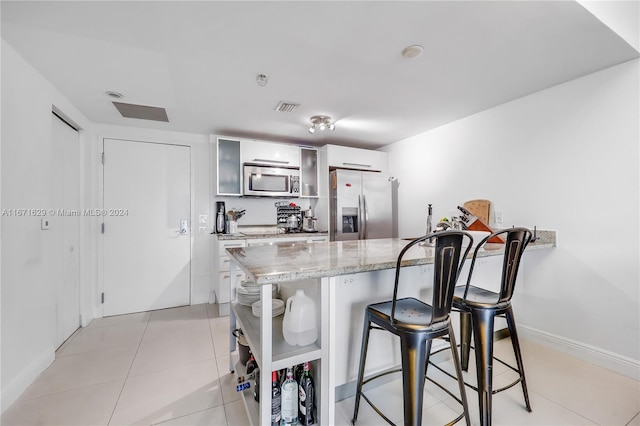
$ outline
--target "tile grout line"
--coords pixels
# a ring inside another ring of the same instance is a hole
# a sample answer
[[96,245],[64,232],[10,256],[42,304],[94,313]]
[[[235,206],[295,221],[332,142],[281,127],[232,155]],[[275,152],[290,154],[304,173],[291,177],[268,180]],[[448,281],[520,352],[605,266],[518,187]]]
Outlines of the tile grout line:
[[146,322],[145,327],[137,347],[126,375],[124,379],[122,387],[119,393],[108,421],[107,426],[111,424],[112,419],[121,397],[125,386],[126,386],[128,378],[134,363],[137,356],[145,334],[147,329],[152,315],[151,311],[149,311],[149,317]]
[[225,425],[229,426],[229,420],[227,416],[226,404],[224,401],[224,393],[222,390],[222,383],[220,379],[220,372],[218,368],[218,364],[217,359],[218,357],[215,348],[214,340],[213,335],[213,329],[211,323],[211,319],[209,312],[208,305],[206,308],[207,318],[207,322],[209,327],[211,343],[214,357],[213,359],[216,367],[218,385],[220,389],[222,400],[222,405],[223,411],[225,418]]
[[631,425],[631,422],[635,420],[633,419],[640,418],[640,411],[636,413],[625,425],[626,426]]

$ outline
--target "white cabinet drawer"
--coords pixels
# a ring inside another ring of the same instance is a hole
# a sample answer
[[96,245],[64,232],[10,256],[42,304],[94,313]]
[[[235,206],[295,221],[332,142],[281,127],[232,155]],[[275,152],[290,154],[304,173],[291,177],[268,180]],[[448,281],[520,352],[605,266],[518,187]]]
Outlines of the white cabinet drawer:
[[288,167],[300,167],[300,150],[297,145],[276,143],[254,140],[242,140],[241,151],[241,155],[242,163],[256,163],[285,166]]
[[[219,282],[219,292],[217,296],[218,298],[218,303],[230,303],[231,283],[231,274],[228,272],[220,272],[218,276]],[[244,273],[238,272],[235,276],[238,283],[245,278]]]
[[218,271],[221,272],[226,271],[230,271],[230,257],[228,256],[220,256],[219,258]]
[[218,243],[219,250],[219,254],[220,256],[225,255],[225,249],[227,248],[238,247],[245,247],[246,245],[246,241],[244,240],[219,240]]
[[306,241],[309,243],[326,242],[330,241],[328,236],[319,236],[318,237],[314,237],[310,238],[308,236]]
[[369,150],[357,148],[332,145],[327,145],[327,157],[329,167],[334,167],[338,168],[377,171],[386,171],[387,167],[387,152]]

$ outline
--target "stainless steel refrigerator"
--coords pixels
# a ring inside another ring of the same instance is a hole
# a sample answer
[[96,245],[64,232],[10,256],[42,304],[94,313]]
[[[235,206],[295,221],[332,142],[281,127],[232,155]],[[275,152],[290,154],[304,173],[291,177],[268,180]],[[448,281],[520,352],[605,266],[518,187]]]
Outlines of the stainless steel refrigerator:
[[393,190],[394,179],[389,175],[382,173],[361,171],[343,170],[330,171],[330,241],[338,241],[383,238],[390,238],[396,236],[395,208]]

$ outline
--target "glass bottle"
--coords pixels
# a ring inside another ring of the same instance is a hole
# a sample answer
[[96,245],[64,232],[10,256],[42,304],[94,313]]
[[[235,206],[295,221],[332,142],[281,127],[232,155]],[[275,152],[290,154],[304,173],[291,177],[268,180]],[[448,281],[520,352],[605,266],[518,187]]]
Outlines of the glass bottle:
[[300,425],[307,426],[315,423],[314,408],[314,400],[315,394],[313,377],[311,375],[309,362],[305,362],[304,365],[302,374],[299,380],[299,400],[298,421]]
[[298,385],[293,376],[293,372],[291,367],[287,367],[286,379],[282,386],[281,394],[282,404],[282,425],[290,426],[291,425],[297,425],[298,421]]
[[278,382],[277,372],[273,370],[272,375],[272,384],[271,407],[271,426],[280,426],[281,418],[281,393],[280,386]]
[[256,361],[253,355],[254,354],[250,354],[250,358],[246,366],[246,373],[248,376],[253,373],[253,395],[255,400],[259,402],[259,369]]

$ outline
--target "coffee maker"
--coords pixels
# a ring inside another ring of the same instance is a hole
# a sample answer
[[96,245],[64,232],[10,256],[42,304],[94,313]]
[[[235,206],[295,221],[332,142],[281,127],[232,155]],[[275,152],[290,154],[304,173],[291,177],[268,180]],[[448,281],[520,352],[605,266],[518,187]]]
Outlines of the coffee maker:
[[215,221],[215,225],[214,232],[219,234],[223,234],[227,233],[226,222],[226,211],[225,202],[218,201],[216,204]]
[[304,211],[303,226],[303,231],[306,232],[317,232],[316,226],[317,224],[317,218],[315,218],[314,210],[313,210],[310,205],[309,209]]

